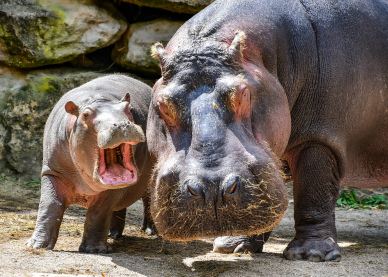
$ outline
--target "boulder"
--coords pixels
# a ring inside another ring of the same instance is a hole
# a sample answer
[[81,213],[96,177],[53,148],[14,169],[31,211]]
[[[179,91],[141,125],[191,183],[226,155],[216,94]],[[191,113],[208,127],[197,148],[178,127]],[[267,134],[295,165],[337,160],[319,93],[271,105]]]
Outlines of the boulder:
[[20,175],[25,178],[34,178],[39,177],[41,169],[42,155],[42,143],[44,124],[53,106],[62,95],[69,90],[103,74],[100,73],[67,68],[60,68],[47,70],[38,70],[27,73],[19,72],[5,68],[0,68],[0,82],[2,85],[0,88],[0,155],[2,163],[0,163],[0,172],[9,170]]
[[126,22],[117,11],[111,6],[102,7],[95,4],[94,0],[0,0],[0,61],[12,66],[20,68],[30,68],[44,65],[61,63],[72,60],[79,55],[91,52],[97,49],[105,47],[117,41],[126,29]]
[[138,71],[155,75],[160,73],[158,62],[152,58],[150,53],[151,47],[154,43],[159,42],[166,44],[175,33],[179,27],[184,23],[180,21],[174,21],[162,19],[157,19],[152,21],[135,23],[130,25],[127,31],[120,40],[115,45],[112,55],[113,60],[118,64],[127,69]]
[[[17,71],[4,67],[0,67],[0,114],[5,105],[7,99],[6,95],[8,90],[11,93],[16,91],[22,88],[25,84],[25,79],[23,74]],[[7,159],[6,150],[7,146],[6,142],[9,138],[10,133],[8,131],[5,127],[7,124],[0,115],[0,172],[10,171],[7,167]]]
[[214,1],[212,0],[121,0],[121,1],[142,6],[157,8],[179,13],[186,13],[193,14],[199,11]]

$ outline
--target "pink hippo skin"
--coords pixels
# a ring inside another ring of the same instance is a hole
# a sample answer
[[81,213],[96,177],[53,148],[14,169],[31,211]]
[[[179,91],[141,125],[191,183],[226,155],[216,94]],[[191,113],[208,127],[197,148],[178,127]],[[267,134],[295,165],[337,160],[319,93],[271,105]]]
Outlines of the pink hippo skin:
[[33,248],[53,249],[57,240],[58,233],[64,212],[69,205],[77,204],[88,209],[87,211],[82,242],[79,248],[80,252],[110,252],[107,242],[109,227],[114,238],[121,236],[124,227],[126,207],[145,195],[152,165],[147,149],[144,132],[150,98],[151,88],[140,81],[121,75],[109,75],[91,81],[66,93],[54,107],[45,125],[43,145],[43,160],[40,205],[35,230],[27,245]]

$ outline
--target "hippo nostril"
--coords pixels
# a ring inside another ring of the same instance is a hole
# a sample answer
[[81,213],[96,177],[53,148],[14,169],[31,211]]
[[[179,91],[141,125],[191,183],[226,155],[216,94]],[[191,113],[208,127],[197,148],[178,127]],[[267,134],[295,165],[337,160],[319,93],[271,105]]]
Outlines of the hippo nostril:
[[236,192],[238,185],[238,184],[239,183],[235,182],[231,184],[232,185],[228,187],[225,191],[227,193],[232,194]]
[[192,196],[197,197],[204,197],[204,193],[202,185],[196,182],[188,181],[186,181],[185,184],[186,189],[188,193]]
[[241,185],[241,178],[238,176],[232,176],[228,178],[224,181],[222,192],[225,197],[229,196],[229,197],[237,195],[239,191],[239,189]]
[[199,194],[198,190],[197,192],[196,189],[190,186],[187,186],[188,192],[194,196],[198,196]]

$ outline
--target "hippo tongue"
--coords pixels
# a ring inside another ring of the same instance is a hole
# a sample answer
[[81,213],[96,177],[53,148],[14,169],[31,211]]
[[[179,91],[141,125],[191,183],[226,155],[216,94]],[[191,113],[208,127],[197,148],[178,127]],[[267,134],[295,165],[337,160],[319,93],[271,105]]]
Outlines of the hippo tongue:
[[115,164],[110,165],[106,170],[101,176],[103,180],[106,184],[112,184],[112,185],[132,182],[134,175],[133,173],[116,162]]

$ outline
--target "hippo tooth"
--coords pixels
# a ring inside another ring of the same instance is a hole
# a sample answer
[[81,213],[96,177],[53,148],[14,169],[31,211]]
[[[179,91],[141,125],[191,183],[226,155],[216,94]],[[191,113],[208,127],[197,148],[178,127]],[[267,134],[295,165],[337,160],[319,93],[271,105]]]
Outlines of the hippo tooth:
[[99,173],[102,174],[104,173],[106,169],[105,158],[105,150],[101,149],[100,148],[99,157],[100,155],[99,168]]
[[107,160],[107,161],[109,164],[113,164],[116,163],[116,154],[113,149],[107,149],[106,151],[108,155]]
[[115,147],[116,151],[117,160],[122,166],[123,164],[123,156],[121,146],[120,146],[116,148]]

